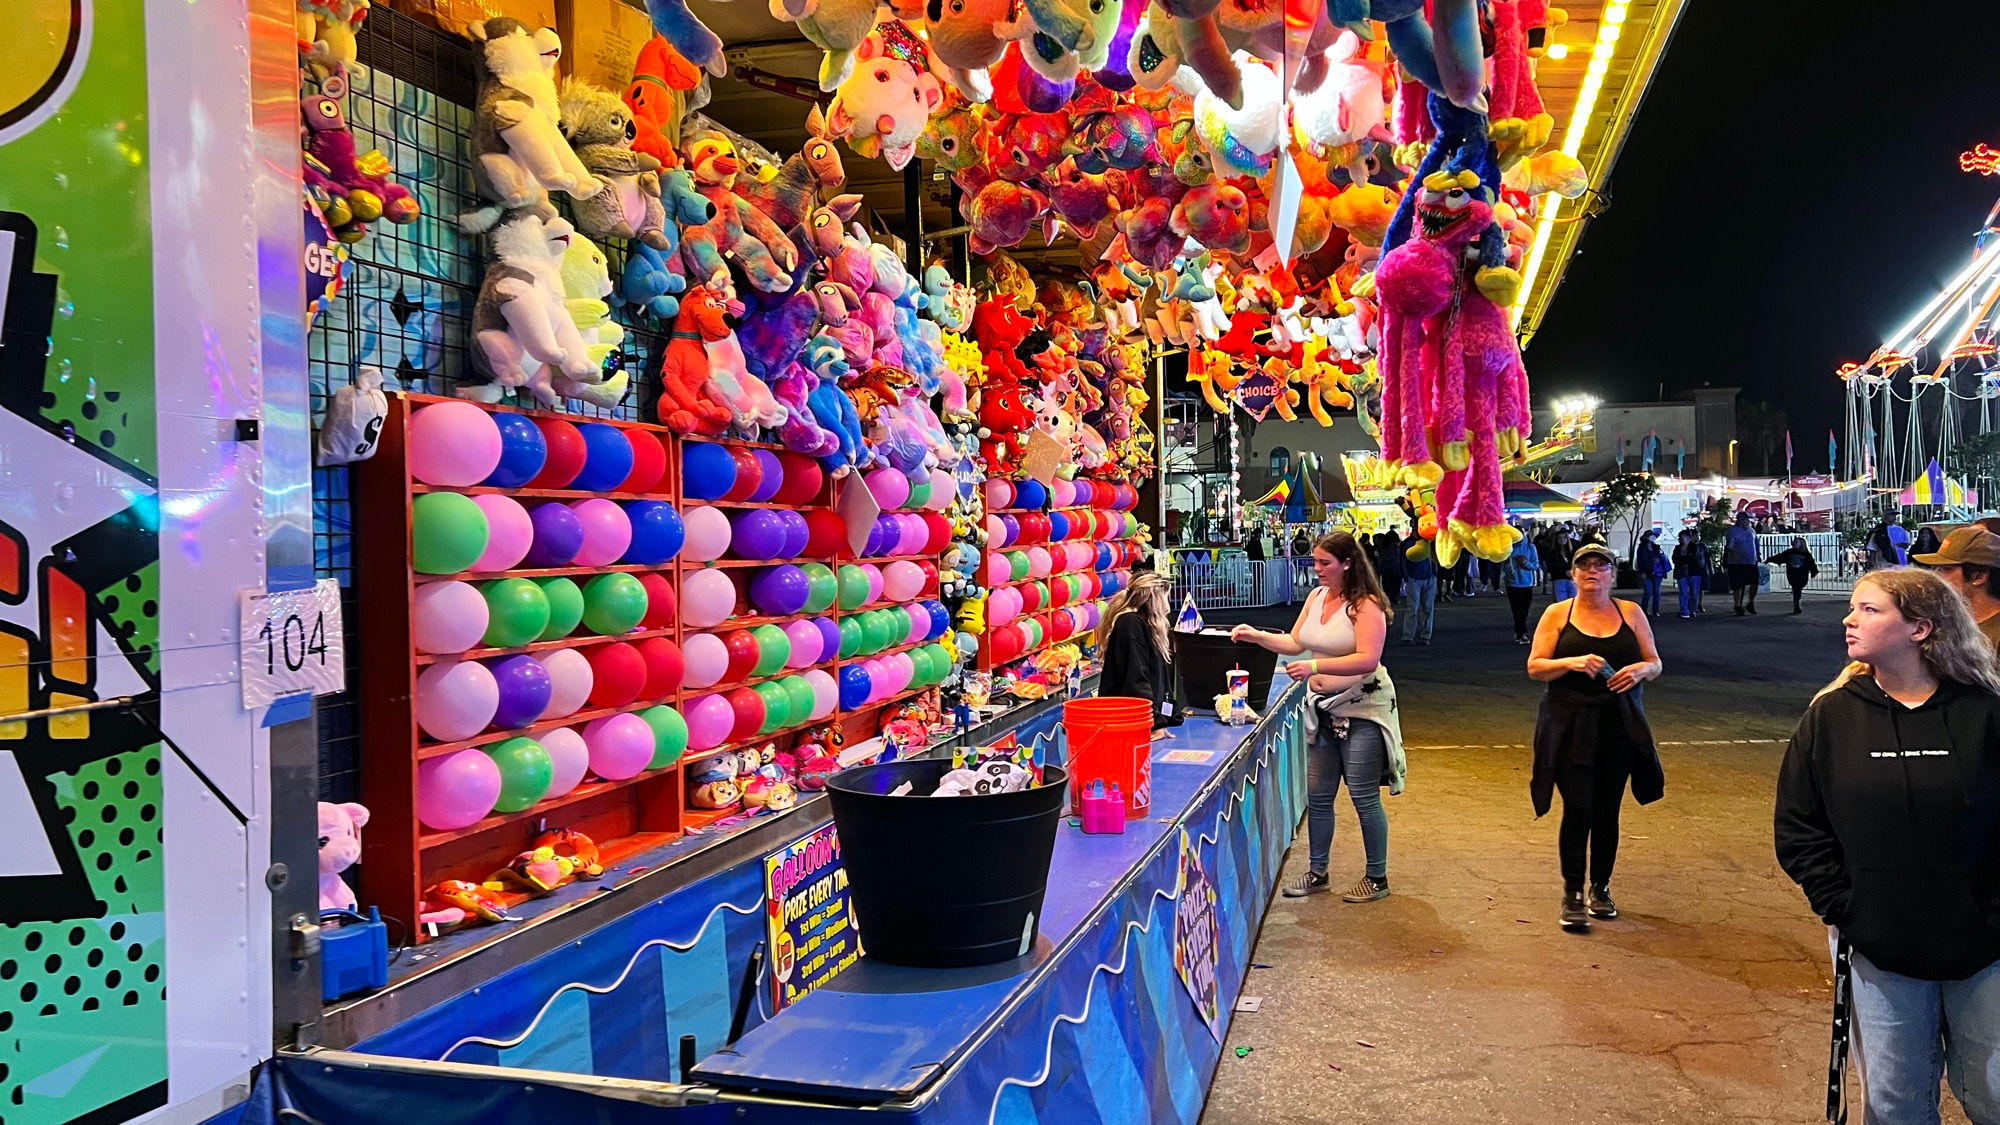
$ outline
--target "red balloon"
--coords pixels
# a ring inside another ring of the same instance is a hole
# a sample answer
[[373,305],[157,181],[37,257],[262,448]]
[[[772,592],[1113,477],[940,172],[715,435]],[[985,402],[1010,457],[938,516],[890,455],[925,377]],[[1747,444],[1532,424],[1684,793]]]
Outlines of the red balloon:
[[924,589],[927,591],[936,590],[939,580],[939,571],[936,563],[928,559],[917,559],[916,564],[924,575]]
[[795,452],[788,451],[777,454],[783,473],[783,480],[773,497],[773,502],[790,505],[807,505],[817,498],[824,480],[823,470],[817,460]]
[[593,686],[588,698],[593,707],[622,707],[637,699],[647,677],[647,662],[636,646],[627,642],[614,642],[590,648],[585,654],[593,670]]
[[732,690],[725,697],[735,715],[731,736],[731,741],[741,741],[756,735],[764,723],[766,712],[763,700],[753,689],[745,687]]
[[638,698],[651,700],[663,698],[679,691],[684,678],[684,659],[677,645],[663,637],[654,637],[638,642],[638,648],[646,664],[646,677]]
[[1025,635],[1018,625],[1010,623],[992,631],[989,640],[994,663],[1004,663],[1019,655],[1025,647]]
[[822,509],[815,509],[805,512],[808,526],[808,541],[805,553],[807,557],[818,559],[849,558],[854,557],[848,543],[847,528],[845,521],[835,513]]
[[1045,514],[1037,512],[1029,512],[1018,517],[1021,532],[1018,542],[1025,544],[1038,544],[1046,541],[1050,530],[1050,524]]
[[738,629],[722,635],[722,640],[729,656],[721,683],[734,683],[746,677],[757,662],[759,651],[755,638],[750,631]]
[[672,583],[663,573],[644,573],[637,576],[647,594],[648,606],[640,624],[647,629],[667,628],[673,624],[677,614],[677,596]]
[[1099,574],[1093,572],[1083,575],[1085,594],[1086,599],[1094,600],[1100,597],[1102,592],[1102,580]]
[[951,541],[952,531],[950,521],[942,514],[932,511],[927,511],[922,514],[922,520],[927,532],[925,545],[921,553],[933,555],[942,554]]
[[726,501],[745,501],[761,486],[763,478],[762,464],[751,450],[736,446],[727,446],[728,451],[737,468],[736,484],[721,498]]
[[1073,631],[1073,623],[1068,614],[1060,613],[1053,615],[1049,618],[1048,630],[1051,640],[1059,642],[1069,637]]
[[1022,598],[1021,613],[1032,613],[1041,608],[1045,601],[1047,588],[1044,582],[1036,581],[1019,584],[1018,588]]
[[587,458],[587,446],[579,430],[570,422],[560,419],[538,417],[533,420],[542,432],[547,449],[547,456],[543,469],[522,487],[555,490],[568,487],[583,469]]
[[[1054,608],[1059,608],[1067,604],[1070,599],[1068,583],[1060,580],[1049,582],[1049,607]],[[1063,615],[1058,614],[1055,618],[1060,619]]]
[[666,452],[658,438],[650,431],[629,426],[625,431],[625,436],[632,447],[634,456],[632,473],[613,491],[639,493],[660,491],[666,471]]

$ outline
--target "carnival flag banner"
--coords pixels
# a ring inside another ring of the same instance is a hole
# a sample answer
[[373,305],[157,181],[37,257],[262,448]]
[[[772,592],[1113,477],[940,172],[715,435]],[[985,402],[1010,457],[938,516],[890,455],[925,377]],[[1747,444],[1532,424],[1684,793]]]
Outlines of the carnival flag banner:
[[1194,844],[1184,827],[1180,832],[1179,894],[1176,901],[1175,958],[1176,971],[1207,1027],[1219,1042],[1224,1037],[1216,966],[1219,943],[1219,928],[1216,912],[1217,894],[1214,886],[1201,864]]
[[1174,627],[1176,632],[1200,632],[1206,625],[1190,591],[1185,597]]

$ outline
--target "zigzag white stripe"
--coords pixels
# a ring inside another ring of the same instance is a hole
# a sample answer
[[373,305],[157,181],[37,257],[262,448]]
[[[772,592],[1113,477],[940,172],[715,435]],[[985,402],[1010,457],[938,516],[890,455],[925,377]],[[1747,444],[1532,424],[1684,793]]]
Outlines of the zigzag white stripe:
[[572,989],[605,996],[621,987],[643,953],[653,947],[662,947],[684,952],[699,944],[708,927],[724,908],[744,916],[756,916],[762,912],[762,903],[755,908],[744,908],[723,900],[712,909],[692,939],[683,944],[661,939],[651,939],[634,950],[625,967],[610,985],[602,987],[573,982],[565,984],[549,997],[535,1017],[520,1034],[510,1039],[501,1040],[480,1036],[463,1037],[440,1055],[437,1061],[447,1061],[456,1050],[469,1044],[480,1044],[499,1049],[513,1048],[530,1037],[557,1000]]
[[[1122,975],[1129,960],[1132,931],[1149,933],[1154,916],[1155,898],[1175,902],[1183,891],[1177,879],[1172,893],[1155,888],[1148,900],[1145,921],[1127,922],[1121,937],[1117,967],[1103,961],[1095,966],[1086,982],[1083,1010],[1075,1015],[1060,1013],[1049,1026],[1046,1039],[1044,1060],[1032,1081],[1012,1077],[1004,1078],[996,1088],[989,1110],[988,1125],[995,1124],[1001,1096],[1009,1085],[1032,1089],[1047,1081],[1053,1065],[1053,1040],[1059,1025],[1066,1022],[1080,1027],[1088,1018],[1095,979],[1100,972]],[[1284,722],[1266,744],[1255,771],[1247,773],[1243,782],[1217,814],[1214,835],[1203,833],[1198,840],[1211,844],[1217,843],[1223,823],[1232,819],[1237,808],[1244,803],[1249,790],[1263,774],[1280,737],[1290,738],[1293,722]]]

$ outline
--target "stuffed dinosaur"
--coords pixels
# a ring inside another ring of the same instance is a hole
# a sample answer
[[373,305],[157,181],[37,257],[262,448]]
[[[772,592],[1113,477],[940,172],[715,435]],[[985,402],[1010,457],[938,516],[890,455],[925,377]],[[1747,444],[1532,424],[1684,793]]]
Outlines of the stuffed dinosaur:
[[638,129],[625,102],[611,92],[573,78],[564,81],[560,98],[561,128],[585,167],[605,185],[601,190],[573,206],[576,224],[585,234],[638,240],[655,249],[664,250],[669,244],[658,173],[662,162],[631,148]]
[[490,382],[460,388],[461,397],[497,403],[506,390],[525,386],[540,404],[553,408],[560,400],[554,384],[558,374],[583,385],[601,382],[604,376],[570,315],[562,275],[563,259],[575,232],[561,217],[545,217],[536,209],[512,212],[490,235],[491,258],[473,311],[471,326],[473,367],[487,377]]
[[479,83],[472,141],[474,186],[493,204],[459,217],[462,226],[476,234],[493,228],[508,209],[547,206],[549,190],[561,191],[580,201],[601,190],[603,182],[588,171],[561,133],[559,99],[554,76],[562,45],[556,33],[546,28],[531,31],[518,20],[499,16],[471,26],[467,31],[479,47],[475,62]]

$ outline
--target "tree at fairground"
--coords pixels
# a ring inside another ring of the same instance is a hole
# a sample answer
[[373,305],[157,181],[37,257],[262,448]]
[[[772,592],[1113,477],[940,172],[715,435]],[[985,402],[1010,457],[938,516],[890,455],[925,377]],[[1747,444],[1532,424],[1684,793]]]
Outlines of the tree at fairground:
[[1983,500],[2000,487],[2000,430],[1972,436],[1958,442],[1946,453],[1945,468],[1948,473],[1979,492]]
[[1639,472],[1622,474],[1606,482],[1598,491],[1591,510],[1608,526],[1623,526],[1627,532],[1628,543],[1635,549],[1642,525],[1650,520],[1654,498],[1659,490],[1658,483],[1650,473]]

